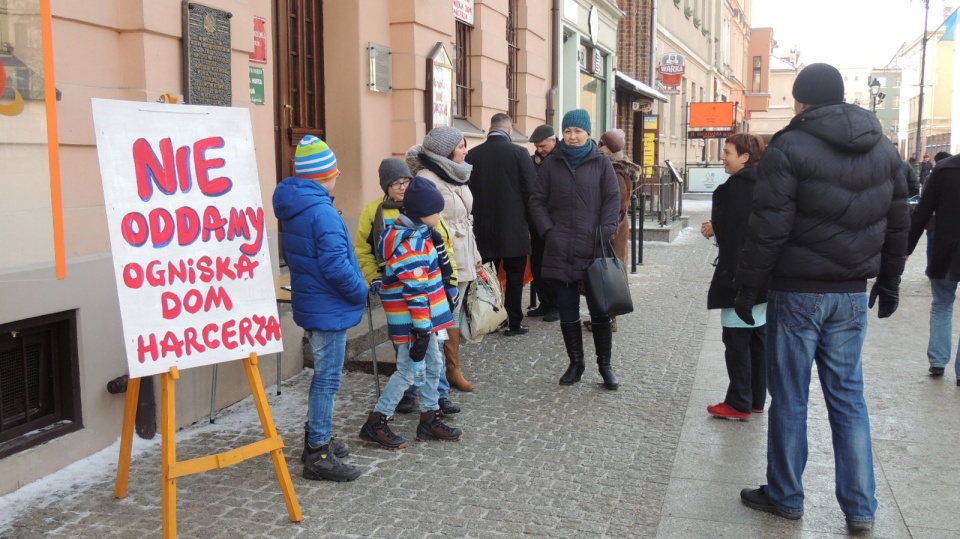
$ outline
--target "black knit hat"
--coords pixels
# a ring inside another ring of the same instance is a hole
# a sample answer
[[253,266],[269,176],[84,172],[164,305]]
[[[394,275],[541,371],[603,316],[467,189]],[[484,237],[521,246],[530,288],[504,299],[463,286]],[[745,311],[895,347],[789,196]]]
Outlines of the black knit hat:
[[419,218],[439,213],[444,209],[445,204],[443,196],[432,182],[425,178],[417,176],[412,179],[406,191],[404,198],[404,206],[403,213],[409,217],[415,218]]
[[405,178],[411,178],[413,177],[407,164],[404,160],[393,158],[388,158],[381,161],[379,168],[379,174],[380,184],[384,192],[387,194],[390,184],[398,179]]
[[824,63],[814,63],[801,70],[794,83],[792,93],[795,100],[801,103],[812,106],[839,103],[843,102],[844,96],[844,88],[843,77],[835,67]]

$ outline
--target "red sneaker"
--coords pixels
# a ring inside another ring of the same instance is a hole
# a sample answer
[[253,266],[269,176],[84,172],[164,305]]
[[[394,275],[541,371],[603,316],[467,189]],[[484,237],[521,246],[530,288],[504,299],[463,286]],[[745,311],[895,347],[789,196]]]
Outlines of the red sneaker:
[[752,413],[756,413],[761,414],[759,413],[764,413],[764,409],[752,409]]
[[715,417],[731,420],[744,421],[750,419],[751,415],[750,413],[746,413],[740,412],[724,402],[714,405],[708,406],[706,411]]

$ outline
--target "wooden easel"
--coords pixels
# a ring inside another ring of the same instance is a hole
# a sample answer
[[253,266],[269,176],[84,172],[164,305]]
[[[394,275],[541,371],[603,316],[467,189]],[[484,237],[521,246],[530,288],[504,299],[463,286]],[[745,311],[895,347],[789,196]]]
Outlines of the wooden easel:
[[[303,518],[283,452],[284,443],[278,433],[269,406],[258,367],[258,357],[255,352],[243,361],[264,433],[264,439],[223,453],[177,462],[176,455],[175,382],[179,377],[178,368],[172,367],[169,373],[161,374],[161,418],[163,539],[171,539],[177,537],[177,478],[202,472],[226,467],[270,452],[290,518],[292,522],[301,522]],[[135,420],[140,386],[140,378],[131,378],[128,382],[122,432],[115,496],[121,499],[127,495]]]

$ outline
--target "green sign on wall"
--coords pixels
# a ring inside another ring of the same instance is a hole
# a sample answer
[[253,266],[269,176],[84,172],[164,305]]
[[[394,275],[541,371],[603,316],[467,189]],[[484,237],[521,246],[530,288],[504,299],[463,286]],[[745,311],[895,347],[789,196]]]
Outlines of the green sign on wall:
[[264,69],[260,67],[249,66],[250,88],[250,99],[252,104],[261,105],[265,104],[264,79]]

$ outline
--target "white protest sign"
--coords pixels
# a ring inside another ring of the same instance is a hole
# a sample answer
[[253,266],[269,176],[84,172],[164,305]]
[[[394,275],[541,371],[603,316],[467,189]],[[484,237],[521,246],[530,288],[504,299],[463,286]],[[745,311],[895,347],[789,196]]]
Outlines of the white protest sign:
[[268,354],[283,350],[249,111],[241,108],[175,105],[93,99],[93,112],[103,188],[130,377],[138,377],[167,372],[174,366],[183,369],[245,358],[251,353]]

